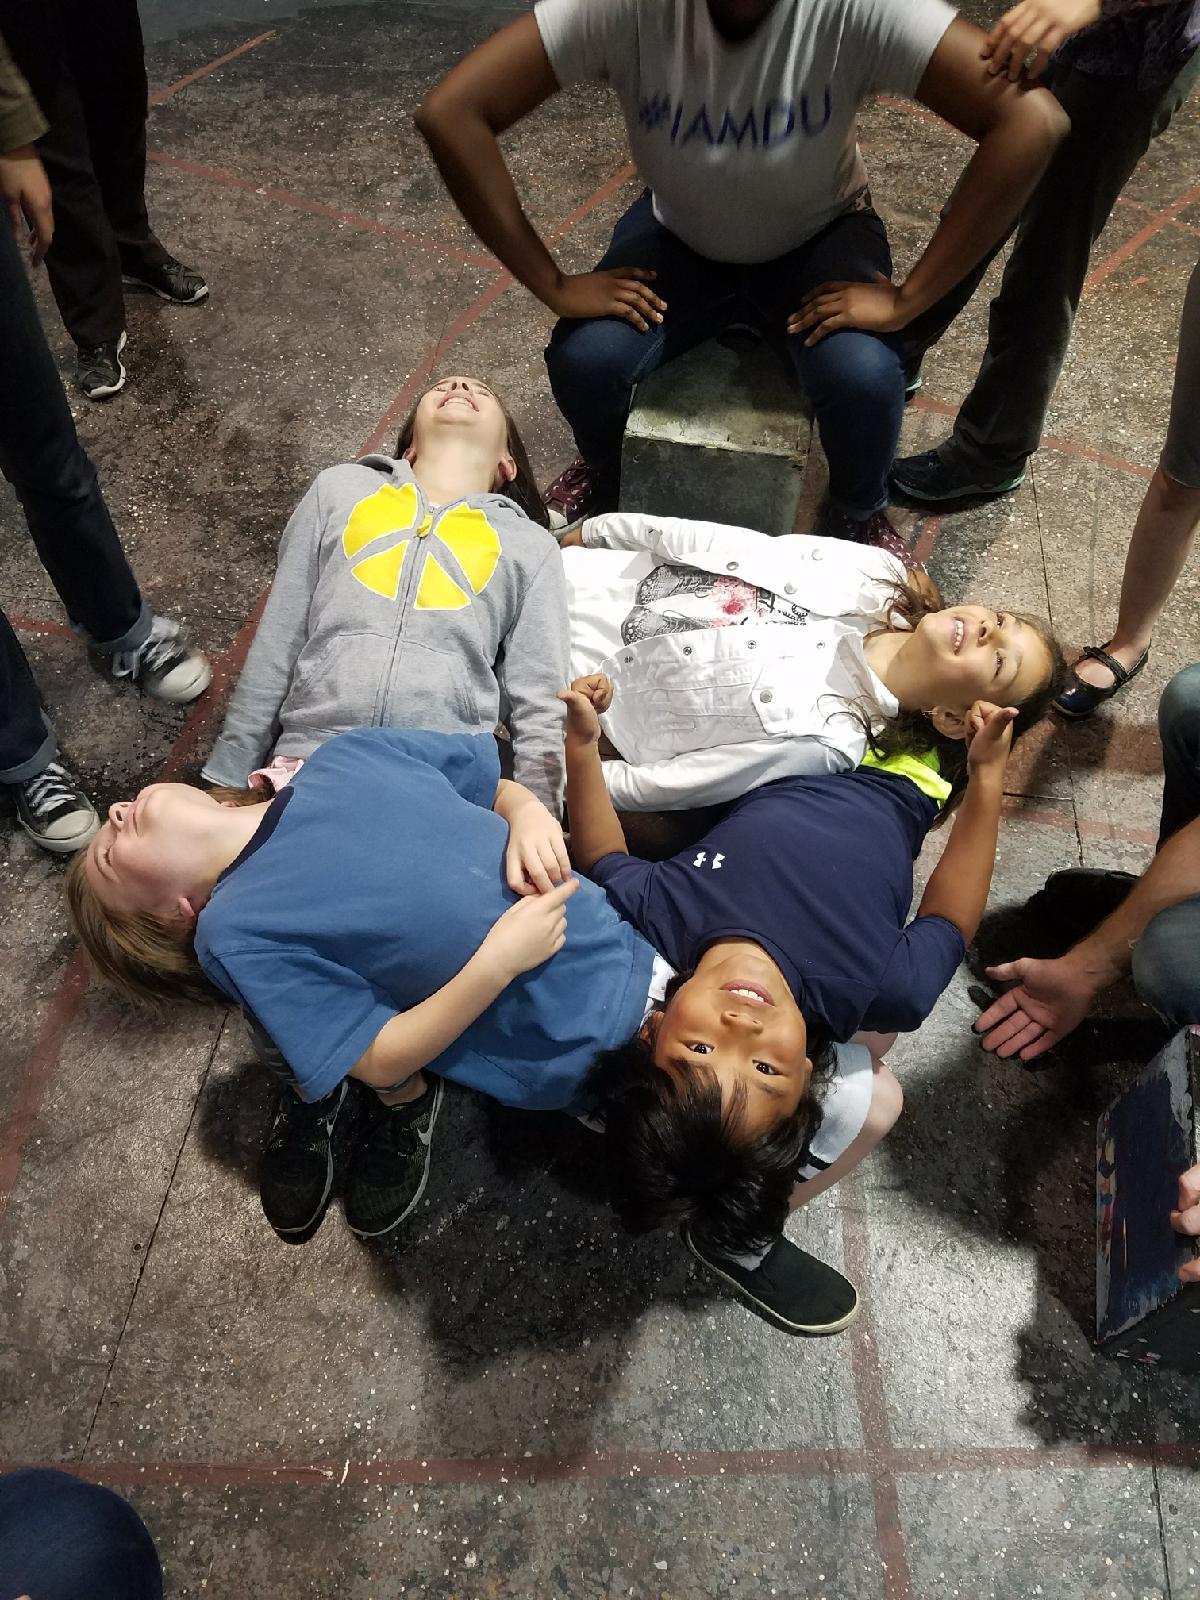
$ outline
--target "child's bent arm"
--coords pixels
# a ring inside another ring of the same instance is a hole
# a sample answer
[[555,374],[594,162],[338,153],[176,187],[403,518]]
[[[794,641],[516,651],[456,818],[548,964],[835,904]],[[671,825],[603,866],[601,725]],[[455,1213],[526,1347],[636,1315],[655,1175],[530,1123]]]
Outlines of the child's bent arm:
[[568,725],[566,743],[567,803],[572,861],[585,872],[606,854],[629,853],[624,833],[605,784],[598,746],[599,722],[595,712],[584,696],[573,689],[562,695],[568,706]]
[[473,956],[451,980],[427,999],[388,1020],[349,1073],[376,1088],[393,1088],[438,1058],[476,1021],[518,975],[548,960],[561,948],[566,936],[565,902],[579,886],[575,878],[548,894],[518,902],[499,918]]
[[940,859],[927,884],[917,916],[938,916],[957,926],[967,944],[973,939],[985,908],[994,867],[1003,792],[1003,771],[972,775]]
[[276,737],[280,710],[290,688],[294,666],[307,638],[309,608],[316,584],[322,519],[318,479],[314,481],[289,520],[281,540],[278,564],[263,615],[228,709],[220,735],[202,770],[206,781],[237,787],[246,786],[251,771],[263,765]]

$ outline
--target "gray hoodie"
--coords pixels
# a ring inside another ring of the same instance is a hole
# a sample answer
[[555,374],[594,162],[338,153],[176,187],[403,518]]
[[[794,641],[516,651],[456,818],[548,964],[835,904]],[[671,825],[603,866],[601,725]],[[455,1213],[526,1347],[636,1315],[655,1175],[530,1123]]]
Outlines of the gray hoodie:
[[477,734],[505,721],[513,740],[515,776],[558,814],[563,800],[563,707],[555,695],[568,682],[569,650],[566,589],[560,553],[552,537],[502,494],[475,494],[443,507],[430,507],[406,461],[371,455],[321,472],[288,522],[282,539],[276,578],[219,738],[202,772],[209,782],[240,787],[271,754],[306,757],[326,739],[351,728],[375,725]]

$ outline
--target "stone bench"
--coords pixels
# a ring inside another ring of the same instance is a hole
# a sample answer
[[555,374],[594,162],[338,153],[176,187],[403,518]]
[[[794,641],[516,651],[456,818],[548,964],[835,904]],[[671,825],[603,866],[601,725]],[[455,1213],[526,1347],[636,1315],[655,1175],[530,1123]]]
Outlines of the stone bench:
[[620,509],[724,522],[775,534],[792,532],[804,482],[811,431],[811,416],[805,399],[780,356],[752,335],[732,333],[707,342],[653,374],[637,387],[626,429],[622,454]]

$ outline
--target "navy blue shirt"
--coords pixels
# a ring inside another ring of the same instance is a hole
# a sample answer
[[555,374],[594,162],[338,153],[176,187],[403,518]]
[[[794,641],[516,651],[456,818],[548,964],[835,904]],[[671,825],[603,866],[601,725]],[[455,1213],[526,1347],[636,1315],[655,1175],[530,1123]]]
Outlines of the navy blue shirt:
[[[316,752],[269,809],[249,845],[220,880],[197,922],[196,953],[212,982],[256,1018],[289,1063],[304,1099],[320,1099],[345,1077],[387,1022],[443,987],[475,953],[493,924],[517,899],[503,878],[508,825],[491,810],[500,774],[494,737],[407,732],[380,728],[354,731],[331,739]],[[601,890],[585,880],[566,904],[567,943],[551,960],[517,977],[429,1068],[511,1105],[539,1109],[582,1109],[580,1085],[597,1052],[621,1044],[641,1027],[651,980],[653,950],[613,911]]]
[[913,889],[913,862],[937,813],[935,803],[907,779],[861,769],[855,773],[787,778],[760,786],[738,801],[695,847],[658,864],[615,853],[599,859],[590,872],[619,910],[677,970],[690,972],[707,946],[724,937],[745,937],[760,945],[781,968],[807,1021],[823,1023],[835,1040],[845,1041],[861,1028],[889,1032],[915,1029],[925,1019],[961,961],[965,947],[961,931],[943,917],[927,916],[908,921]]

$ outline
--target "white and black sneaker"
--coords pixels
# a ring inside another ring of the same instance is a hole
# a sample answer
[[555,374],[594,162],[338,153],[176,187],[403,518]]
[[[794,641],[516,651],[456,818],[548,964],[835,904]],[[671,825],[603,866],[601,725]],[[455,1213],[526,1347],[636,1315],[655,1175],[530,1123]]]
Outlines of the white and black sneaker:
[[130,681],[152,697],[176,704],[186,704],[197,698],[212,682],[212,667],[206,656],[189,646],[177,622],[157,614],[153,619],[149,636],[144,643],[133,650],[115,653],[110,659],[113,678]]
[[76,382],[86,397],[94,401],[109,398],[121,391],[126,383],[126,369],[120,358],[127,342],[127,334],[123,331],[118,339],[95,346],[78,346]]
[[42,848],[53,854],[73,854],[88,844],[99,830],[101,823],[93,805],[68,769],[55,760],[35,776],[22,783],[10,785],[22,828]]
[[187,305],[200,303],[209,296],[209,288],[202,274],[173,257],[168,257],[165,261],[149,266],[123,271],[122,280],[125,285],[146,290],[173,304]]

